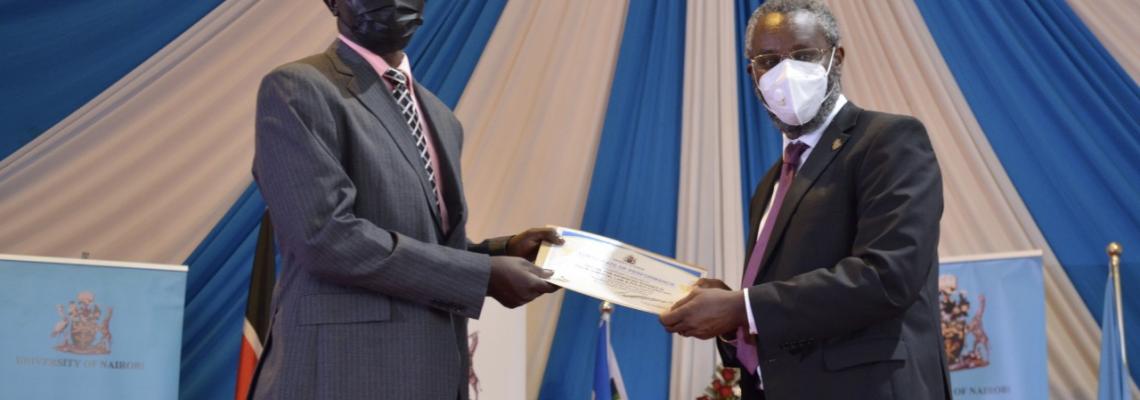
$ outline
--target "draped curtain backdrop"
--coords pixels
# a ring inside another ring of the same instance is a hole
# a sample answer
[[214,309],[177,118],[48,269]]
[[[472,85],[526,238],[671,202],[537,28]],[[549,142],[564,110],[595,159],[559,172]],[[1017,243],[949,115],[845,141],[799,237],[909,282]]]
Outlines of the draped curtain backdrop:
[[[1140,250],[1140,235],[1140,168],[1136,168],[1140,155],[1140,88],[1063,0],[1012,2],[916,0],[919,10],[993,149],[1092,316],[1099,321],[1107,264],[1104,248],[1111,241],[1120,241],[1124,247],[1121,272],[1124,294],[1140,290]],[[1134,332],[1126,340],[1131,360],[1140,358],[1140,295],[1124,296],[1125,331]],[[1140,362],[1130,365],[1133,380],[1140,374]]]
[[[190,2],[125,0],[118,2],[7,2],[0,5],[0,130],[0,252],[7,253],[189,264],[181,394],[184,399],[231,397],[251,258],[263,202],[250,180],[255,95],[259,79],[276,65],[324,50],[336,35],[332,18],[320,2],[309,0],[245,0]],[[708,1],[592,0],[505,1],[428,1],[425,23],[408,48],[418,79],[456,109],[467,135],[463,160],[473,239],[549,224],[580,227],[703,266],[733,286],[739,280],[749,197],[765,171],[780,155],[780,137],[754,93],[743,55],[745,22],[762,0]],[[1125,329],[1139,333],[1140,219],[1139,116],[1139,2],[1123,0],[956,1],[883,0],[881,4],[827,0],[838,17],[847,53],[844,80],[847,96],[862,107],[917,116],[926,124],[943,171],[947,198],[939,253],[944,257],[1033,249],[1044,249],[1050,388],[1054,398],[1094,398],[1106,260],[1102,248],[1111,239],[1124,243]],[[525,355],[503,357],[502,362],[525,363],[527,398],[587,398],[591,385],[594,346],[598,303],[564,290],[528,305],[525,314],[489,306],[488,318],[525,318]],[[714,358],[712,344],[667,336],[653,316],[620,308],[613,320],[613,342],[630,392],[637,398],[692,398],[708,383]],[[1126,337],[1134,360],[1140,359],[1140,334]]]
[[[624,0],[565,0],[561,1],[509,1],[455,112],[466,130],[463,163],[465,190],[471,212],[467,230],[473,238],[490,237],[548,224],[579,228],[594,165],[594,157],[603,124],[628,5]],[[515,343],[525,355],[526,399],[537,399],[565,291],[541,297],[525,307],[525,346]],[[485,302],[485,312],[518,318],[519,310],[505,310],[493,300]],[[476,351],[476,365],[484,365],[478,357],[489,353]],[[481,329],[482,321],[472,322],[471,329]]]
[[[685,43],[685,3],[680,0],[632,0],[629,4],[622,42],[581,228],[669,256],[674,255],[681,134],[682,85]],[[599,302],[575,293],[566,293],[540,393],[542,399],[584,399],[590,396],[595,359],[592,352],[581,350],[595,348],[596,330],[600,315]],[[616,306],[612,321],[612,342],[628,392],[647,399],[668,398],[669,386],[671,338],[661,327],[657,316]]]
[[911,0],[891,0],[878,7],[870,8],[833,0],[831,5],[839,20],[847,57],[844,74],[845,90],[855,103],[874,109],[914,115],[925,123],[942,167],[946,197],[946,207],[942,221],[941,256],[948,257],[1008,252],[1032,249],[1044,249],[1045,282],[1050,384],[1054,398],[1092,398],[1095,394],[1097,349],[1095,341],[1099,333],[1061,267],[998,160],[933,40],[918,9]]
[[4,61],[0,65],[0,76],[5,77],[0,89],[0,119],[3,129],[0,139],[0,160],[39,135],[109,87],[220,4],[221,0],[187,1],[123,0],[112,2],[95,1],[33,2],[6,1],[0,4],[0,48]]
[[[37,86],[58,84],[73,100],[48,99],[61,109],[82,102],[101,89],[96,84],[119,81],[0,164],[0,215],[8,222],[0,227],[0,252],[75,257],[86,251],[96,258],[189,264],[181,387],[182,398],[221,398],[233,396],[238,348],[254,242],[264,204],[250,180],[255,94],[260,78],[276,65],[324,50],[336,35],[333,19],[321,3],[307,0],[239,0],[226,2],[202,18],[207,2],[196,6],[137,4],[132,11],[102,4],[73,8],[87,13],[81,16],[55,9],[36,9],[49,15],[20,24],[3,24],[1,29],[19,29],[24,36],[56,38],[49,32],[31,35],[36,25],[60,16],[83,27],[82,20],[125,11],[130,17],[95,28],[132,39],[127,45],[93,34],[90,39],[108,51],[91,51],[92,45],[78,39],[70,52],[104,62],[60,62],[71,68],[92,67],[90,71],[70,75],[67,68],[49,67],[46,73],[90,81],[77,86],[68,80],[40,79]],[[457,102],[506,1],[432,2],[425,12],[426,24],[409,47],[419,80],[452,106]],[[50,124],[67,112],[41,109],[32,101],[27,112],[4,106],[5,114],[14,109],[26,115],[31,127]],[[34,71],[45,63],[3,64]],[[136,14],[155,15],[162,6],[163,25]],[[113,72],[128,70],[143,59],[147,60],[121,79]],[[68,196],[52,196],[60,187],[67,188]],[[104,74],[100,79],[88,79],[88,74]],[[126,35],[121,30],[148,33]],[[39,204],[31,213],[27,204]],[[5,34],[4,39],[25,37]],[[6,103],[17,97],[5,95]]]
[[[726,1],[689,1],[687,4],[682,115],[681,174],[678,189],[676,255],[678,260],[707,268],[709,276],[721,279],[736,288],[743,273],[744,242],[742,210],[740,206],[741,192],[737,79],[738,42],[734,26],[734,4]],[[670,400],[693,399],[701,395],[710,382],[717,360],[716,349],[709,342],[673,335]]]

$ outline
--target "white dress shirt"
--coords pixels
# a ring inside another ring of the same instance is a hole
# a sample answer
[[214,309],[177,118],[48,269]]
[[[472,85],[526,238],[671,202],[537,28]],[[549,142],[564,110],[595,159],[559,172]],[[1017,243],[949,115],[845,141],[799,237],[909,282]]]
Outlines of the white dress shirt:
[[[794,140],[790,139],[785,135],[783,137],[783,144],[782,148],[786,150],[787,146],[794,142],[800,142],[806,144],[807,148],[800,157],[798,168],[802,168],[812,151],[818,144],[822,137],[823,133],[838,113],[849,101],[841,93],[833,108],[822,125],[814,130],[805,134]],[[749,299],[748,292],[748,287],[744,287],[743,290],[750,335],[758,335],[757,327]],[[768,218],[775,196],[779,189],[779,181],[777,180],[759,225],[758,235],[762,234],[762,228],[765,224]],[[759,366],[757,366],[757,376],[759,377],[761,390],[763,387],[763,381]],[[739,341],[744,338],[738,338]],[[759,240],[758,236],[755,240]]]

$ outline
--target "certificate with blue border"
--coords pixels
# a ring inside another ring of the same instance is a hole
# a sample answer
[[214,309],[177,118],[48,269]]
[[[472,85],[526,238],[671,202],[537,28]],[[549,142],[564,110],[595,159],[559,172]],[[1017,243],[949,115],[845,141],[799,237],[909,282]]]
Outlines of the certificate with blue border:
[[554,272],[548,281],[568,289],[602,300],[630,308],[654,314],[664,313],[678,300],[687,295],[695,281],[707,275],[705,270],[599,235],[564,227],[555,227],[566,243],[560,245],[545,243],[540,250],[536,264]]

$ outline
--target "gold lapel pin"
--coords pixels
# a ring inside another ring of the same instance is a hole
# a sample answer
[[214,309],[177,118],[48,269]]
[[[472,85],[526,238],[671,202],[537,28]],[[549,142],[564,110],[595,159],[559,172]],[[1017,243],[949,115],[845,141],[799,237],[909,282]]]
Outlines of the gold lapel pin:
[[832,146],[832,150],[835,151],[839,149],[839,148],[843,146],[844,142],[841,138],[837,138],[833,141]]

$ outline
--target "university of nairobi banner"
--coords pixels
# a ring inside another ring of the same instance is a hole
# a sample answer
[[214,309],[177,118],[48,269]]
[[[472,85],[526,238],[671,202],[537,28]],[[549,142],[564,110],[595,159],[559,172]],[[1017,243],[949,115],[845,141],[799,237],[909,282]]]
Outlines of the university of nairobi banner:
[[1047,355],[1043,275],[1040,251],[999,256],[952,260],[943,260],[940,271],[939,288],[944,347],[948,361],[954,399],[1048,399]]
[[8,256],[0,255],[0,399],[173,399],[178,397],[179,374],[186,267],[146,264]]

